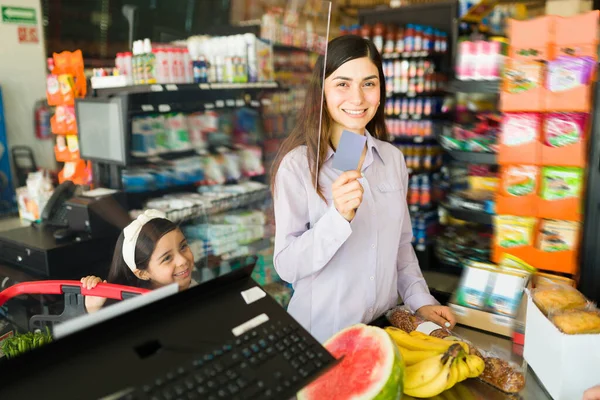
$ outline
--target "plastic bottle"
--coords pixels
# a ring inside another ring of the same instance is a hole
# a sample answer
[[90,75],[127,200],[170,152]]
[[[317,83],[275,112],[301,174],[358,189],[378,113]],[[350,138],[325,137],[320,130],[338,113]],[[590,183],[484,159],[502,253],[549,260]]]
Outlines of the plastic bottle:
[[132,51],[132,74],[133,84],[138,85],[136,84],[140,84],[141,78],[139,68],[140,59],[139,54],[139,43],[140,42],[137,41],[133,42]]
[[371,26],[368,24],[363,24],[360,30],[360,35],[365,39],[370,40],[372,35],[372,33]]
[[404,33],[404,52],[413,52],[414,50],[414,38],[415,32],[414,25],[410,24],[408,24]]
[[423,206],[429,206],[431,202],[431,186],[429,180],[429,176],[425,175],[422,178],[421,182],[420,193],[420,205]]
[[[410,179],[409,190],[409,200],[408,198],[409,205],[417,205],[419,202],[420,197],[419,178],[417,175],[413,175]],[[410,147],[408,153],[412,153],[411,149]],[[412,159],[412,158],[409,154],[409,158]],[[411,165],[409,168],[413,168]]]
[[440,52],[442,53],[446,53],[448,48],[448,39],[446,31],[441,33],[441,37]]
[[208,83],[208,77],[206,60],[204,56],[200,56],[199,59],[193,62],[193,75],[195,83]]
[[193,83],[194,81],[193,73],[193,69],[191,57],[188,49],[183,49],[182,53],[183,57],[184,77],[185,77],[184,82],[187,83]]
[[[128,80],[132,80],[133,71],[132,60],[132,53],[130,52],[126,52],[124,53],[123,54],[123,63],[124,73],[128,78]],[[130,84],[133,83],[132,81]]]
[[404,52],[405,47],[404,36],[404,29],[401,28],[397,30],[396,37],[395,52],[400,54]]
[[177,64],[177,60],[176,49],[172,48],[170,48],[166,50],[167,55],[167,59],[169,70],[169,83],[177,83],[178,81],[178,72],[179,72]]
[[374,26],[373,31],[373,42],[380,53],[381,53],[383,49],[383,45],[385,30],[385,26],[380,22],[379,22]]
[[419,52],[423,50],[423,30],[422,26],[418,25],[416,25],[414,31],[414,47],[413,51]]
[[360,35],[360,26],[359,24],[356,24],[352,25],[350,30],[350,34],[355,35]]
[[123,57],[123,53],[119,52],[116,54],[115,63],[115,67],[118,71],[119,76],[124,74]]
[[146,84],[152,84],[156,83],[155,61],[155,57],[153,53],[151,44],[150,39],[146,38],[143,43],[144,63],[144,79]]
[[429,53],[433,53],[434,43],[433,31],[431,27],[427,27],[423,32],[423,44],[422,42],[423,50]]
[[394,25],[389,25],[386,32],[386,38],[384,48],[384,53],[389,54],[393,53],[395,48],[396,37],[397,29]]
[[166,68],[166,55],[163,49],[153,49],[152,51],[154,55],[155,59],[155,63],[156,83],[163,84],[168,83],[168,68]]

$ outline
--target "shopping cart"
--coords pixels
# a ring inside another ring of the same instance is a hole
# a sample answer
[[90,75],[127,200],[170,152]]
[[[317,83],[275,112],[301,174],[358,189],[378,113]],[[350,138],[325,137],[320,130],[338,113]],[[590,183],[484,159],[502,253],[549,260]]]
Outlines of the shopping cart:
[[23,295],[64,295],[64,309],[60,315],[33,315],[29,320],[29,330],[31,332],[49,325],[50,328],[57,324],[84,314],[86,313],[84,300],[85,296],[96,296],[116,300],[125,300],[132,297],[149,292],[148,289],[139,288],[115,284],[103,283],[99,283],[94,289],[88,289],[82,286],[82,282],[71,280],[48,280],[44,281],[38,281],[17,283],[0,292],[0,308],[9,300],[15,297]]

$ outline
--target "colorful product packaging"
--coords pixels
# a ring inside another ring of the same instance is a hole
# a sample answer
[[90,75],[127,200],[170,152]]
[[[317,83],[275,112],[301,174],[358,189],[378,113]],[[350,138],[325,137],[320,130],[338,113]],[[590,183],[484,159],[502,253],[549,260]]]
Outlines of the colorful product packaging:
[[545,115],[543,139],[546,146],[555,147],[562,147],[576,143],[583,139],[588,117],[588,113],[574,113],[566,112],[564,113],[548,113]]
[[541,115],[538,113],[506,113],[503,120],[501,138],[502,144],[509,146],[520,146],[537,140],[541,124]]
[[549,252],[566,251],[572,251],[578,247],[580,224],[577,222],[543,219],[540,224],[538,240],[538,248],[543,251]]
[[518,309],[523,295],[523,291],[527,284],[530,275],[524,271],[516,269],[501,269],[494,275],[494,282],[486,302],[487,307],[493,312],[499,314],[514,317]]
[[490,282],[496,270],[496,265],[478,262],[470,262],[465,265],[463,275],[456,293],[456,300],[457,304],[467,307],[480,309],[485,306],[489,289]]
[[547,88],[553,92],[559,92],[573,89],[579,86],[588,84],[592,74],[593,69],[596,63],[592,57],[575,57],[562,55],[553,60],[548,62],[547,81]]
[[507,215],[502,215],[494,217],[495,227],[495,237],[496,245],[505,248],[509,248],[533,245],[534,227],[536,222],[535,218],[511,216]]
[[536,192],[536,186],[538,174],[538,169],[536,166],[516,165],[510,165],[512,166],[507,166],[502,169],[501,188],[501,194],[508,196],[524,196],[532,194]]
[[543,62],[510,60],[505,70],[505,91],[509,93],[520,93],[540,87],[541,85],[544,68]]
[[583,169],[574,167],[561,167],[550,166],[542,168],[542,184],[541,197],[545,200],[561,200],[569,198],[577,198],[581,196],[583,177]]

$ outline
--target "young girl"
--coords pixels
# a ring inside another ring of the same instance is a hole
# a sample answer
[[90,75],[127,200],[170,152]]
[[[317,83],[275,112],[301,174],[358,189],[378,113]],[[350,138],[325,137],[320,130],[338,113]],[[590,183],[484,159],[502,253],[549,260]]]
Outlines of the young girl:
[[[144,288],[154,289],[177,282],[181,291],[194,284],[191,275],[194,265],[194,257],[181,230],[172,222],[166,219],[164,214],[156,210],[147,210],[123,230],[118,239],[107,281],[111,283]],[[95,312],[104,306],[107,299],[94,296],[86,296],[85,305],[88,312]],[[84,287],[91,289],[101,282],[100,278],[93,276],[88,276],[81,279]]]
[[[303,108],[298,116],[298,123],[283,144],[273,166],[272,182],[276,225],[274,265],[281,278],[293,284],[294,292],[288,311],[321,342],[343,328],[356,323],[372,321],[397,304],[399,295],[412,310],[427,319],[450,329],[456,322],[449,308],[440,305],[430,294],[412,246],[412,228],[406,200],[408,174],[403,155],[397,148],[385,141],[387,134],[384,115],[385,85],[381,57],[373,43],[358,36],[347,35],[334,39],[329,44],[325,66],[323,55],[318,59]],[[332,168],[333,156],[344,130],[367,136],[358,170],[345,172]],[[325,97],[321,124],[321,90]]]

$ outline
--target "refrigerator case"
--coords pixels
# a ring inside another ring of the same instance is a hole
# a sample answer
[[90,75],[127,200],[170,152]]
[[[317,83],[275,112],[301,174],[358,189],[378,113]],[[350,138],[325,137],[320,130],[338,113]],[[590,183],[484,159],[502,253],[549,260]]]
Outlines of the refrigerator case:
[[600,118],[596,117],[600,114],[600,85],[596,85],[594,89],[593,121],[588,142],[589,146],[587,189],[585,207],[582,248],[580,266],[580,289],[585,296],[600,305],[600,183]]
[[10,162],[9,151],[7,137],[2,94],[2,89],[0,86],[0,217],[16,213],[17,211],[16,196],[14,188]]

